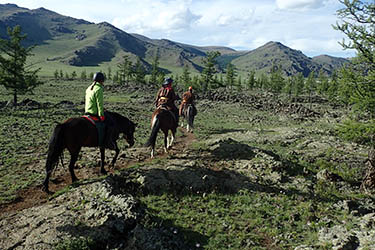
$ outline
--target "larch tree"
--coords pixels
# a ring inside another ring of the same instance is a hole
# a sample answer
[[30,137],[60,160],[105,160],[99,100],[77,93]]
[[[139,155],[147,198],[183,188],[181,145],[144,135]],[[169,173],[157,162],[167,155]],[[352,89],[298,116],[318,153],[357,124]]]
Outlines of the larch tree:
[[2,85],[13,94],[13,104],[17,106],[17,99],[18,95],[26,94],[31,91],[36,87],[44,83],[39,80],[37,73],[40,69],[31,70],[32,65],[27,65],[27,58],[33,54],[31,52],[34,46],[28,47],[23,47],[21,43],[26,37],[26,35],[21,35],[21,26],[16,26],[13,28],[8,28],[9,39],[0,39],[0,85]]
[[206,91],[208,87],[209,88],[215,88],[217,84],[214,78],[214,74],[216,73],[216,69],[215,67],[217,64],[216,58],[222,54],[218,51],[210,51],[202,61],[203,61],[204,68],[201,74],[203,91]]
[[[337,11],[337,14],[340,20],[334,26],[335,29],[344,33],[348,39],[341,42],[342,47],[345,49],[354,49],[358,55],[352,60],[352,64],[348,65],[342,75],[343,80],[354,90],[351,97],[352,102],[357,110],[365,111],[370,113],[372,118],[375,118],[375,27],[375,5],[374,1],[364,2],[357,0],[339,0],[345,7]],[[349,69],[352,73],[348,73]]]
[[[344,0],[339,0],[345,7],[337,11],[340,21],[337,22],[334,28],[343,32],[350,41],[343,40],[341,44],[344,49],[353,49],[357,52],[357,56],[353,59],[351,64],[343,69],[340,80],[348,85],[348,89],[352,89],[351,102],[356,109],[370,114],[370,119],[361,125],[361,133],[367,139],[369,146],[368,160],[367,163],[368,167],[361,185],[361,189],[367,191],[374,188],[375,184],[375,151],[374,147],[375,135],[375,1]],[[362,122],[359,122],[353,126],[350,122],[348,128],[355,128]]]

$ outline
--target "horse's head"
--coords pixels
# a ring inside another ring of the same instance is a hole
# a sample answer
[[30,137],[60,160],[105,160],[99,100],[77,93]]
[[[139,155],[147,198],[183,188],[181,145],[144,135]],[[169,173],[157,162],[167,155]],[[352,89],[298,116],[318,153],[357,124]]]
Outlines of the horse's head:
[[136,126],[137,125],[127,118],[115,112],[109,112],[107,111],[111,116],[114,120],[117,128],[119,132],[123,134],[125,139],[128,143],[131,148],[133,146],[135,142],[134,138],[134,134]]
[[129,125],[125,132],[123,133],[125,138],[131,148],[133,146],[135,142],[134,138],[134,134],[136,126],[136,124],[135,124],[129,120]]

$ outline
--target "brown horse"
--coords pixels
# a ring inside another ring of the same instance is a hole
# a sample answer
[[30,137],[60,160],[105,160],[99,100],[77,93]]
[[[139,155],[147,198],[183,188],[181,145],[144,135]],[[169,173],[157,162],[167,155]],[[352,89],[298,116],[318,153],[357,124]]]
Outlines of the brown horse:
[[[164,135],[164,148],[165,152],[168,152],[168,150],[172,145],[173,142],[175,138],[175,134],[178,126],[174,113],[166,108],[162,107],[158,107],[153,113],[152,115],[151,124],[151,134],[146,144],[144,145],[147,147],[151,146],[151,158],[153,158],[154,157],[155,145],[158,131],[161,129],[163,131]],[[168,135],[169,129],[172,133],[172,135],[170,140],[168,139]]]
[[[61,158],[65,147],[69,151],[71,156],[70,160],[69,169],[73,183],[78,180],[74,172],[74,166],[78,158],[79,153],[82,147],[98,147],[98,133],[96,127],[91,122],[84,118],[80,117],[81,118],[71,118],[61,124],[58,124],[55,128],[49,143],[48,154],[46,164],[46,177],[43,183],[43,190],[48,193],[49,193],[48,185],[50,176],[53,170],[58,164],[59,158]],[[105,111],[105,115],[111,117],[114,123],[114,129],[113,140],[115,143],[115,155],[111,163],[114,166],[120,151],[116,142],[119,137],[119,134],[123,134],[130,147],[134,145],[134,133],[136,125],[127,118],[117,113]],[[105,148],[100,145],[101,161],[101,174],[107,174],[106,170],[104,169],[105,159]]]

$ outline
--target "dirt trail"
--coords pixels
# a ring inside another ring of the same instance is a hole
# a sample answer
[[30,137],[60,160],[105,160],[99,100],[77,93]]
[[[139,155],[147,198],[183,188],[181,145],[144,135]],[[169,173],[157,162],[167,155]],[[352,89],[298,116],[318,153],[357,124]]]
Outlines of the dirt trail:
[[[49,195],[42,191],[42,186],[40,183],[39,185],[31,186],[25,189],[18,191],[16,199],[9,203],[3,204],[0,205],[0,214],[13,211],[18,211],[47,203],[49,199]],[[157,153],[155,157],[160,158],[166,157],[169,154],[177,154],[187,148],[196,139],[193,133],[187,133],[185,129],[179,128],[179,129],[183,136],[176,137],[174,145],[168,154],[165,153],[164,152],[160,145],[156,145]],[[62,189],[71,184],[71,178],[67,166],[65,166],[60,175],[56,176],[50,181],[49,188],[52,193]],[[138,160],[132,160],[128,161],[124,164],[117,161],[115,168],[110,169],[106,166],[108,173],[112,173],[116,170],[124,169],[136,163],[146,163],[150,161],[150,150],[145,148],[142,152],[142,157]],[[99,167],[97,167],[94,172],[93,169],[82,167],[82,168],[75,169],[76,176],[81,180],[98,177]]]

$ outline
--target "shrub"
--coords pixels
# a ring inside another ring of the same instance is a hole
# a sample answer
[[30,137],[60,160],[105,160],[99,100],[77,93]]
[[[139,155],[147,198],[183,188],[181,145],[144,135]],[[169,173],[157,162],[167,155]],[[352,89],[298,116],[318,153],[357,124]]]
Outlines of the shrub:
[[372,120],[365,123],[351,120],[346,120],[342,124],[338,126],[337,131],[340,137],[346,140],[352,141],[357,143],[366,144],[366,145],[370,143],[371,141],[370,142],[371,135],[375,134],[375,120]]

